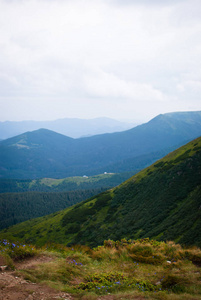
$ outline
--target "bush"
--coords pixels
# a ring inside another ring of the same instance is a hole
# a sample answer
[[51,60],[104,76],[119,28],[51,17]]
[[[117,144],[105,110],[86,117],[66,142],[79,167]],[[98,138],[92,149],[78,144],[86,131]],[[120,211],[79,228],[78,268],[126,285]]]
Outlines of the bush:
[[137,289],[141,291],[155,291],[159,289],[159,287],[155,286],[149,282],[144,280],[145,281],[140,281],[133,278],[129,278],[121,273],[119,272],[115,272],[117,273],[110,272],[112,273],[107,273],[95,274],[88,276],[85,278],[85,282],[81,282],[77,287],[77,289],[81,290],[90,291],[94,291],[98,294],[103,294],[105,293],[119,291],[131,289]]
[[169,275],[165,276],[162,282],[162,288],[166,289],[170,289],[174,292],[177,293],[186,291],[185,290],[185,285],[189,283],[190,282],[186,279],[188,278],[183,277],[173,274],[167,274]]
[[0,255],[0,266],[6,266],[6,269],[10,269],[14,270],[15,268],[13,262],[13,260],[5,253],[1,254]]

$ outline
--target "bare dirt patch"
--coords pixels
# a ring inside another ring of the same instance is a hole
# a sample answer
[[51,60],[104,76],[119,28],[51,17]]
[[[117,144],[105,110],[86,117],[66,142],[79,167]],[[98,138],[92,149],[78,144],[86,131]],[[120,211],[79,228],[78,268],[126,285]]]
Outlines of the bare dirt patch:
[[[36,284],[23,279],[23,278],[16,276],[16,273],[13,271],[5,271],[0,273],[0,300],[45,300],[62,299],[71,300],[74,298],[67,293],[61,292],[44,285],[40,284]],[[20,270],[28,268],[33,268],[37,266],[37,264],[48,262],[52,260],[52,257],[42,256],[27,259],[21,262],[17,262],[15,265],[17,270]]]
[[139,296],[133,296],[129,295],[123,296],[107,295],[103,296],[101,296],[96,299],[99,300],[122,300],[120,299],[125,300],[145,300],[146,298]]
[[22,261],[15,262],[15,265],[16,269],[21,269],[19,270],[26,269],[31,269],[35,268],[38,264],[45,263],[52,261],[54,259],[50,256],[40,255],[41,256],[33,257],[29,258]]

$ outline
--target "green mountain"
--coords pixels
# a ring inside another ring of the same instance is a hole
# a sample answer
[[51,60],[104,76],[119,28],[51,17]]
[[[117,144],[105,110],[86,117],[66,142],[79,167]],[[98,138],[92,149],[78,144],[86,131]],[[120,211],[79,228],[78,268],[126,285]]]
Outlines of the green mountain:
[[117,240],[122,238],[133,239],[149,237],[161,240],[172,240],[184,244],[201,246],[201,137],[200,137],[171,153],[147,168],[132,177],[128,180],[117,187],[109,190],[55,214],[28,221],[14,226],[1,232],[0,234],[1,238],[23,240],[40,245],[50,242],[66,244],[86,244],[93,246],[102,244],[104,240],[108,239]]
[[86,138],[73,139],[45,129],[41,129],[33,132],[28,132],[13,138],[8,139],[0,142],[0,158],[1,162],[0,169],[0,178],[11,178],[30,179],[47,177],[58,178],[62,178],[70,176],[94,175],[103,172],[114,172],[131,171],[131,164],[133,172],[147,166],[171,151],[191,140],[201,135],[201,112],[187,112],[185,113],[175,113],[160,115],[145,124],[136,127],[127,131],[109,134],[98,135]]

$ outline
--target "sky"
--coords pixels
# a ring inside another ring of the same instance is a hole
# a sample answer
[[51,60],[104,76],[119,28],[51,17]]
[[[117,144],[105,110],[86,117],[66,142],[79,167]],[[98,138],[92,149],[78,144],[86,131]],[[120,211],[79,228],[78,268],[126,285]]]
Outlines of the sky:
[[192,111],[201,110],[201,0],[42,0],[0,0],[0,121],[43,120],[53,120],[63,118],[78,118],[89,119],[99,117],[108,117],[119,120],[140,121],[147,121],[161,113],[180,111]]

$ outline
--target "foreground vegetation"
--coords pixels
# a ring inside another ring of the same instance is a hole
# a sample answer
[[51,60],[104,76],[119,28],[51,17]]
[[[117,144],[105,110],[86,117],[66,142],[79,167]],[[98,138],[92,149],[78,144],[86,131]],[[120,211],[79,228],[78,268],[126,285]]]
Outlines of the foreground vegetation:
[[37,283],[43,283],[59,290],[71,293],[74,299],[97,299],[99,295],[113,295],[113,299],[134,299],[138,296],[141,299],[187,299],[201,299],[201,250],[195,247],[191,248],[182,248],[180,245],[173,242],[159,242],[147,239],[114,241],[110,240],[105,241],[103,246],[92,249],[86,246],[77,245],[72,247],[66,247],[62,245],[47,245],[41,248],[37,248],[31,245],[27,245],[20,243],[11,243],[6,240],[0,241],[0,257],[5,259],[8,268],[14,269],[16,260],[17,261],[40,255],[51,257],[51,261],[37,265],[33,268],[27,269],[17,270],[16,275]]

